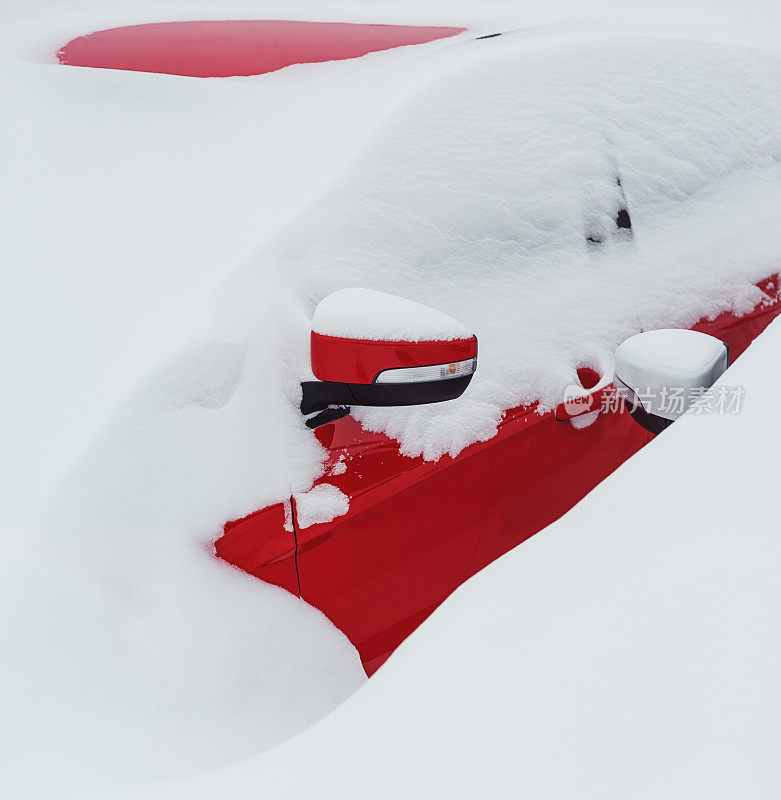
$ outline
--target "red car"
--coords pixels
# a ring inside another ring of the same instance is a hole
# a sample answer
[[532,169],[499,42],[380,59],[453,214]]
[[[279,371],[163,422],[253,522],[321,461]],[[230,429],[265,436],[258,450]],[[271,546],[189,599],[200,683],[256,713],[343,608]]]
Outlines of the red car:
[[[494,560],[555,520],[652,438],[653,425],[637,424],[621,403],[611,404],[612,384],[590,368],[578,370],[584,397],[543,412],[534,405],[506,411],[496,436],[465,448],[455,459],[446,455],[435,462],[402,456],[394,439],[364,430],[347,412],[348,405],[400,405],[450,399],[465,391],[477,363],[477,340],[471,337],[424,341],[387,341],[324,335],[312,330],[312,365],[317,381],[303,383],[302,412],[319,412],[307,422],[329,453],[325,469],[315,486],[329,484],[349,498],[349,510],[329,521],[301,525],[295,498],[260,510],[241,520],[229,522],[216,545],[217,556],[266,581],[281,586],[323,611],[353,641],[370,676],[392,652],[456,587]],[[766,297],[751,313],[738,318],[729,312],[694,327],[724,342],[734,360],[781,310],[778,275],[759,283]],[[585,425],[575,418],[591,414]]]

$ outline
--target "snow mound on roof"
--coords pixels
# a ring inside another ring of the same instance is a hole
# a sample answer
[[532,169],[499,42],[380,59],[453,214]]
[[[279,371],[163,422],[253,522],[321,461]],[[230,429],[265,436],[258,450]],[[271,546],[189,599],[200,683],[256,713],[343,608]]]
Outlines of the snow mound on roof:
[[320,334],[344,338],[392,341],[437,341],[470,338],[471,334],[465,326],[446,314],[411,300],[383,292],[360,288],[347,288],[336,291],[324,298],[317,306],[313,315],[312,330]]
[[[642,39],[592,41],[499,57],[442,78],[404,106],[330,191],[257,258],[242,296],[259,293],[269,271],[288,273],[312,308],[331,292],[357,284],[407,297],[451,314],[479,337],[481,368],[462,398],[440,405],[354,411],[364,426],[397,437],[404,453],[434,459],[494,434],[504,409],[537,401],[550,408],[560,401],[582,365],[611,373],[615,349],[623,340],[644,329],[690,326],[699,318],[726,310],[747,311],[763,297],[752,283],[778,271],[780,264],[776,230],[781,204],[781,71],[779,59],[746,49],[684,41]],[[616,226],[622,209],[631,217],[632,232]]]

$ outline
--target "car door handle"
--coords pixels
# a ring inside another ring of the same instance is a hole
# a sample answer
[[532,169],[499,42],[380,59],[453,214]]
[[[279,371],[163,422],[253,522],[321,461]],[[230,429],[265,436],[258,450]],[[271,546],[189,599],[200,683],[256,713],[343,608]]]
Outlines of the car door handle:
[[592,412],[604,410],[605,402],[615,393],[614,386],[610,384],[591,390],[584,391],[581,395],[573,396],[558,404],[555,409],[555,420],[561,422]]

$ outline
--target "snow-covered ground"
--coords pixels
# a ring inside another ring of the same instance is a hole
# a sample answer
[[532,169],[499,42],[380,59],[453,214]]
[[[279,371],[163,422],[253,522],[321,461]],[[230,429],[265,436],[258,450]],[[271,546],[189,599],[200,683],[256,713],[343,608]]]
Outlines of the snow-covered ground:
[[[260,78],[212,80],[60,67],[50,62],[57,46],[94,27],[169,18],[258,17],[257,4],[6,3],[2,48],[3,245],[2,350],[0,509],[2,767],[12,796],[67,775],[78,777],[178,775],[248,757],[295,733],[337,705],[363,681],[357,655],[341,634],[307,605],[215,562],[208,549],[225,521],[308,488],[320,469],[322,451],[297,414],[299,382],[308,372],[307,336],[314,307],[328,292],[353,285],[393,292],[452,315],[480,337],[480,368],[465,397],[437,408],[363,411],[363,424],[398,437],[405,451],[433,458],[492,434],[504,409],[533,398],[556,403],[581,363],[609,369],[615,345],[641,328],[689,324],[702,314],[750,307],[760,296],[751,283],[778,270],[781,193],[781,103],[775,3],[713,7],[704,2],[597,6],[440,3],[381,5],[263,4],[264,16],[464,25],[479,33],[523,27],[517,35],[475,43],[470,35],[350,61],[295,67]],[[564,573],[613,546],[591,538],[619,533],[602,501],[591,500],[580,527],[589,539],[548,531],[469,585],[338,714],[270,759],[214,779],[257,781],[260,767],[275,787],[292,765],[371,746],[350,725],[375,731],[376,758],[384,759],[381,719],[391,740],[445,733],[420,722],[473,718],[468,706],[480,686],[507,687],[518,704],[446,732],[467,742],[482,725],[496,760],[528,752],[539,730],[537,765],[558,754],[564,777],[584,775],[585,761],[571,760],[581,719],[606,713],[596,698],[613,697],[605,723],[587,743],[595,748],[627,720],[632,707],[598,681],[553,693],[557,664],[541,657],[536,666],[502,658],[490,631],[516,627],[518,603],[535,610],[522,620],[541,643],[570,632],[586,606],[575,589],[564,591]],[[626,626],[607,557],[599,585],[616,593],[597,598],[606,654],[622,650]],[[425,747],[393,778],[435,786],[445,767],[419,774]],[[623,189],[635,229],[631,240],[613,230]],[[646,538],[627,538],[611,558],[642,559]],[[654,463],[678,434],[663,437],[641,464]],[[760,651],[734,668],[771,664]],[[687,541],[668,526],[660,535],[685,547]],[[539,542],[553,542],[532,575]],[[614,578],[634,587],[636,576],[616,568]],[[631,790],[654,786],[641,770]],[[652,691],[630,694],[651,709]],[[570,623],[559,625],[556,609],[567,607]],[[520,729],[513,707],[534,724]],[[742,762],[714,756],[724,770]],[[660,737],[657,716],[643,728]],[[659,536],[649,548],[665,560]],[[629,605],[650,600],[638,590]]]

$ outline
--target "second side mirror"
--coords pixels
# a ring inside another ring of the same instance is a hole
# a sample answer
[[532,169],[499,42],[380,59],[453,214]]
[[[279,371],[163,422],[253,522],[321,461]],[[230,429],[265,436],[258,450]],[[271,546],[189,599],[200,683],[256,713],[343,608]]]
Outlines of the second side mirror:
[[614,384],[617,392],[624,400],[634,419],[644,428],[654,434],[658,434],[687,411],[691,404],[723,374],[729,365],[729,349],[722,341],[703,333],[681,329],[664,329],[640,333],[627,340],[616,350]]

